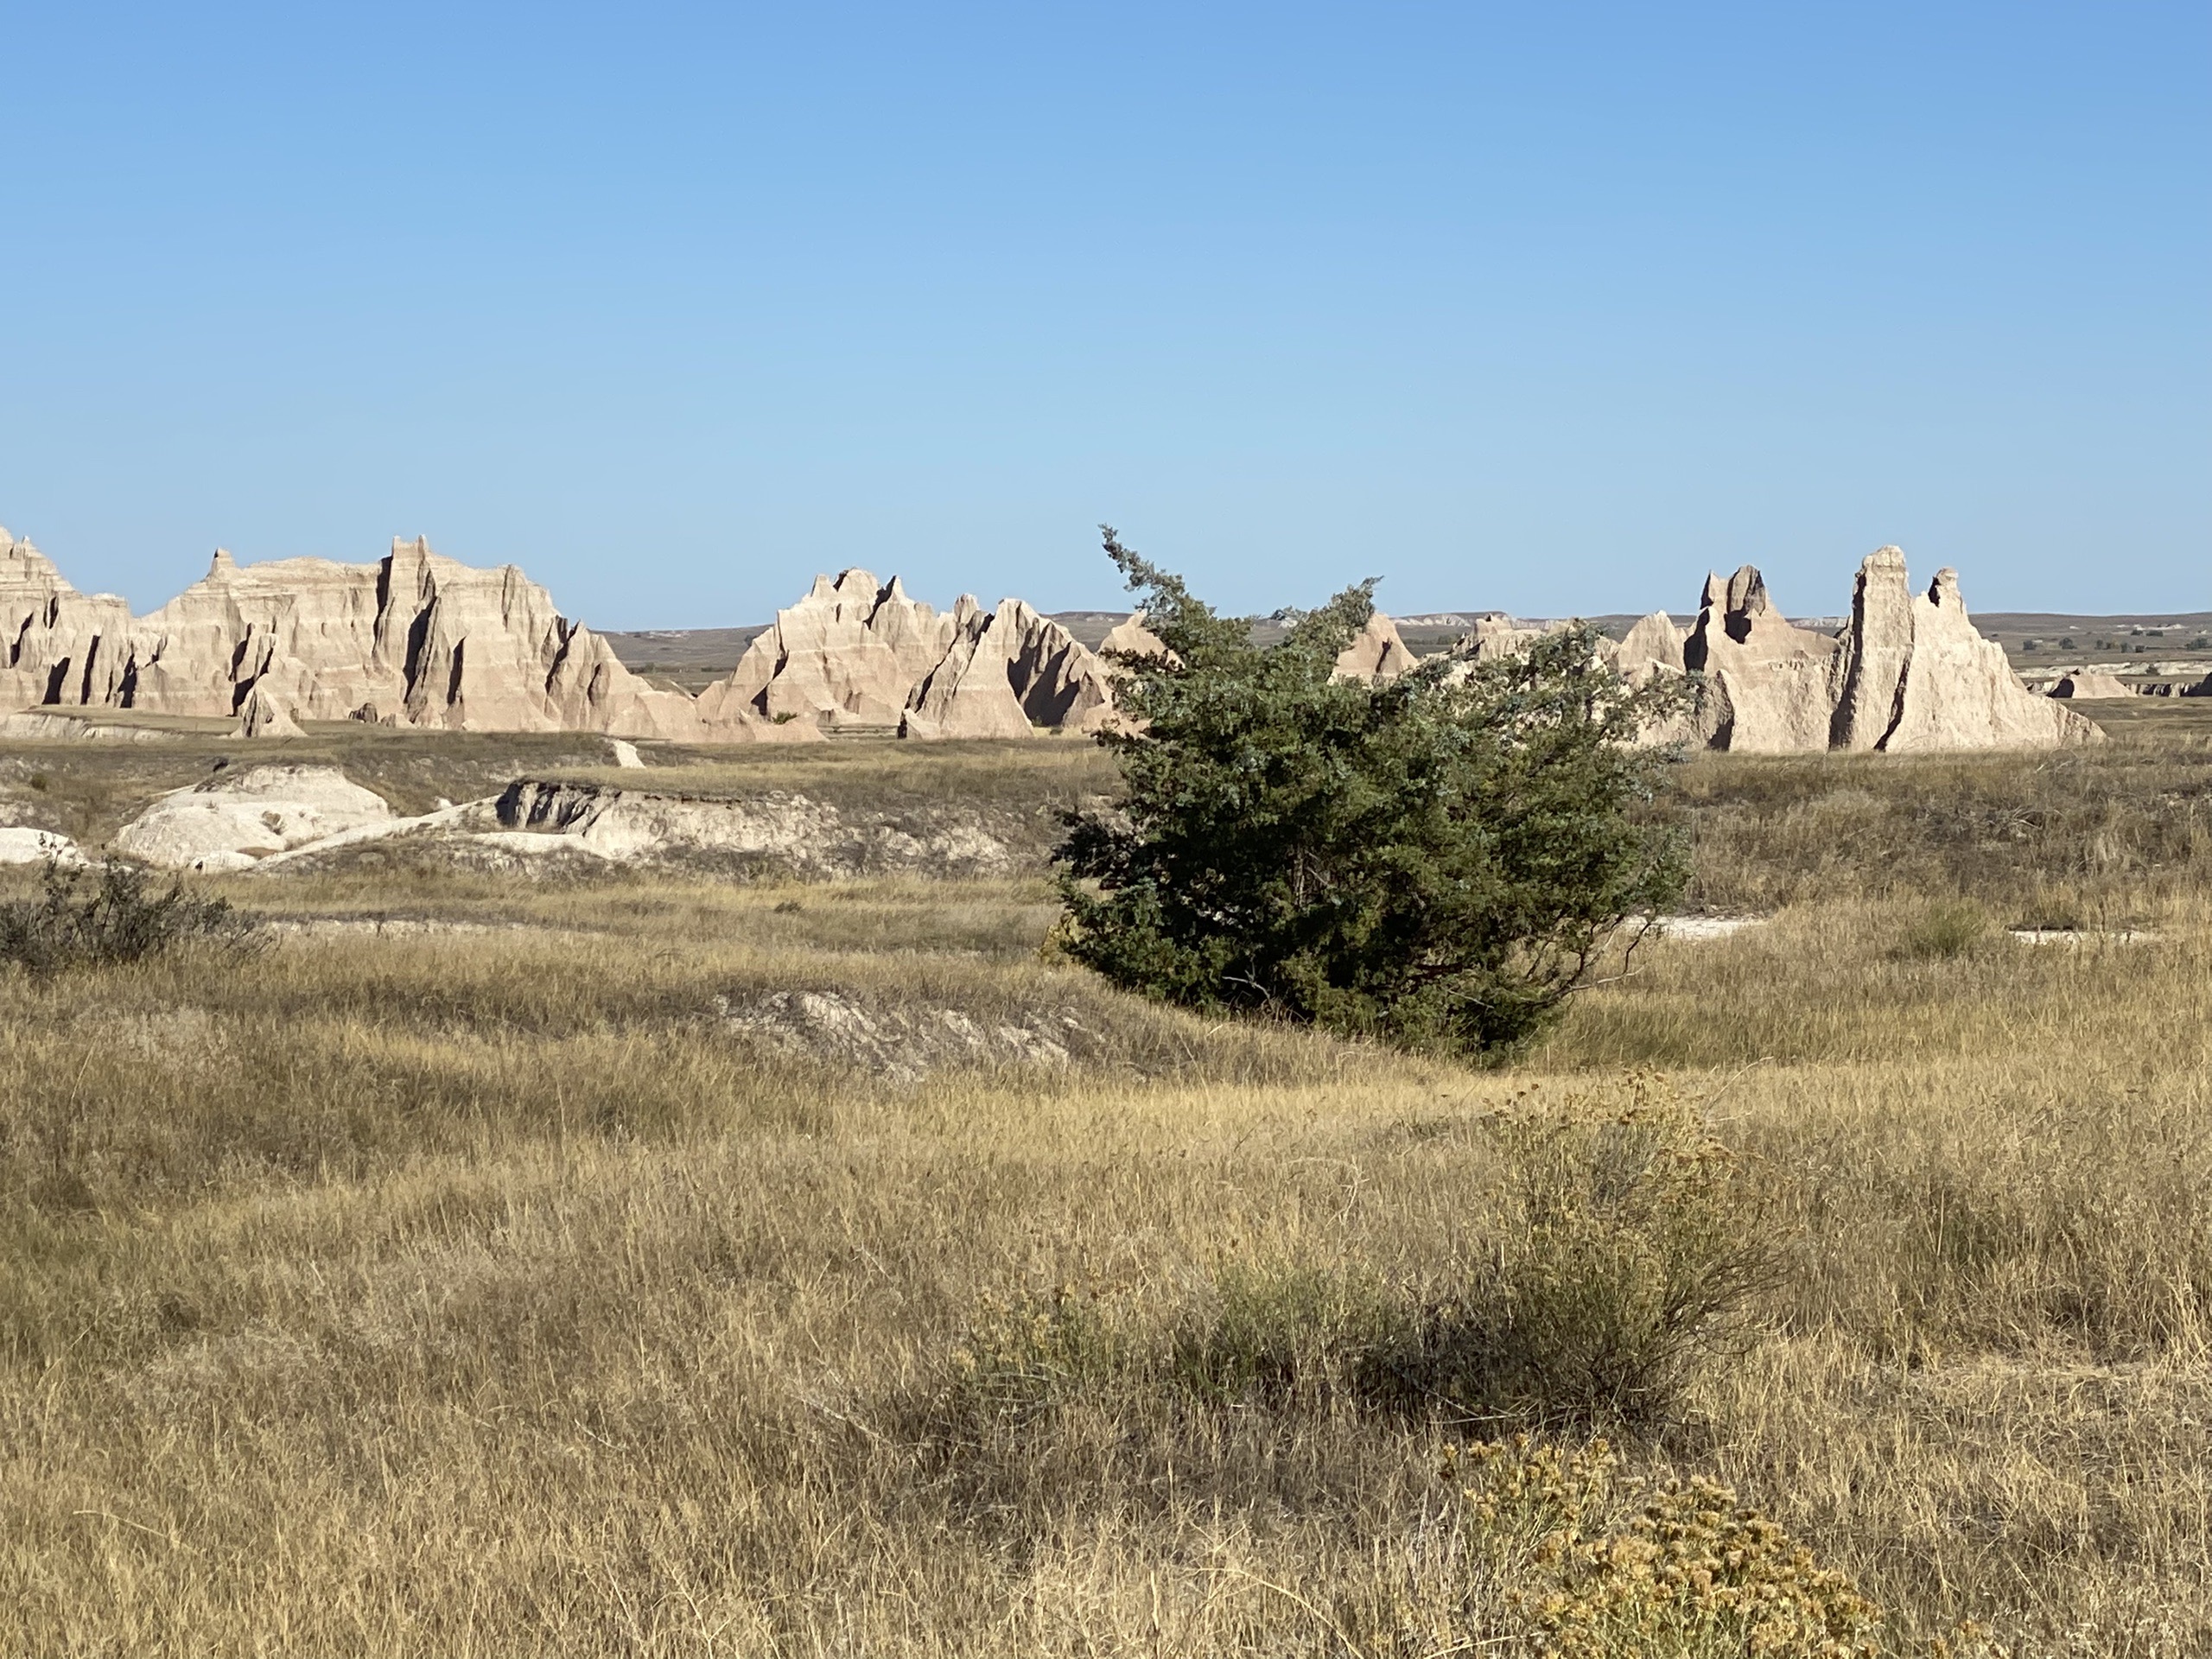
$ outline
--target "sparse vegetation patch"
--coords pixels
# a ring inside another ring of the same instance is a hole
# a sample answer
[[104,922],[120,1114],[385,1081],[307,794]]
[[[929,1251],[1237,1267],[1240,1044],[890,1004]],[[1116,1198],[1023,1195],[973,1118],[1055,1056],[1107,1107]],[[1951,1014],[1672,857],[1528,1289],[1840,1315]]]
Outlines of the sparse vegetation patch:
[[177,880],[158,888],[145,871],[121,862],[109,862],[93,874],[49,860],[38,898],[0,901],[0,961],[40,976],[70,969],[137,963],[189,946],[212,946],[233,951],[256,942],[257,924],[222,898],[195,895]]

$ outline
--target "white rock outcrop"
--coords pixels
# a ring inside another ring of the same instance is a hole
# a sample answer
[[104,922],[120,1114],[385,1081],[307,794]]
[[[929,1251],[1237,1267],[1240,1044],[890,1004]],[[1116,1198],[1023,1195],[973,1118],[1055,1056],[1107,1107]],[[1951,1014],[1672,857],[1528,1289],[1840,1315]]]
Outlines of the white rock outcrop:
[[1961,599],[1955,570],[1943,569],[1924,594],[1911,594],[1902,550],[1889,545],[1863,561],[1855,591],[1852,617],[1838,640],[1833,664],[1834,708],[1828,747],[1904,753],[1999,749],[2047,749],[2101,740],[2102,732],[2078,713],[2029,690],[2012,669],[2001,646],[1975,630]]
[[250,693],[240,712],[241,717],[234,735],[249,739],[296,737],[305,734],[290,713],[263,684],[257,683]]
[[339,834],[389,822],[395,817],[381,796],[353,783],[334,767],[308,766],[259,766],[234,775],[226,771],[199,785],[163,795],[118,832],[111,843],[116,852],[156,867],[214,872],[252,868],[262,858]]
[[971,809],[951,805],[935,814],[851,814],[801,794],[780,791],[737,798],[714,798],[563,781],[523,779],[512,784],[495,804],[498,829],[469,839],[501,851],[530,854],[581,852],[617,862],[704,857],[766,861],[804,874],[830,875],[899,868],[975,874],[1001,873],[1014,866],[1015,854]]
[[28,826],[0,826],[0,865],[41,863],[50,861],[67,868],[81,868],[87,862],[79,849],[70,836]]
[[130,619],[127,602],[115,595],[81,595],[63,579],[55,566],[27,539],[19,541],[0,528],[0,709],[112,702]]
[[1172,656],[1163,641],[1146,626],[1144,612],[1134,612],[1104,635],[1100,648],[1101,654],[1119,653],[1133,657],[1152,657],[1166,659]]
[[124,742],[139,744],[175,742],[181,734],[158,728],[35,709],[14,714],[0,714],[0,740],[66,742]]
[[1924,594],[1911,592],[1903,552],[1891,545],[1869,555],[1858,572],[1850,619],[1836,637],[1792,625],[1775,608],[1758,569],[1745,565],[1726,582],[1708,576],[1698,620],[1683,644],[1683,666],[1701,677],[1694,732],[1708,747],[1754,752],[1872,751],[1902,753],[2050,747],[2096,741],[2102,734],[2082,716],[2030,690],[2012,671],[2001,646],[1978,633],[1965,609],[1953,569],[1941,570]]
[[1685,668],[1705,677],[1696,728],[1710,747],[1754,752],[1801,752],[1827,747],[1831,715],[1828,689],[1838,642],[1832,637],[1792,625],[1775,608],[1760,571],[1746,564],[1724,583],[1717,574],[1707,576],[1699,616],[1682,647]]
[[[820,741],[826,728],[894,729],[911,738],[1029,738],[1043,728],[1094,732],[1116,720],[1109,662],[1018,599],[986,612],[972,595],[943,613],[858,569],[824,577],[753,641],[731,675],[695,696],[652,684],[621,664],[605,639],[557,613],[547,593],[512,566],[475,569],[403,539],[373,565],[303,557],[242,566],[219,550],[205,578],[148,616],[134,619],[121,598],[77,594],[37,548],[0,530],[0,721],[16,736],[22,720],[66,721],[71,709],[117,709],[230,720],[242,739],[297,736],[302,721],[349,719],[414,728],[510,732],[591,731],[613,738],[729,742]],[[1646,737],[1756,752],[2039,748],[2095,740],[2100,732],[2064,704],[2083,683],[2056,699],[2031,693],[1967,617],[1951,570],[1915,594],[1896,548],[1881,548],[1861,565],[1849,622],[1838,635],[1793,625],[1777,611],[1756,567],[1707,579],[1696,622],[1686,630],[1656,612],[1599,653],[1632,683],[1681,673],[1698,681],[1695,714]],[[1395,678],[1415,663],[1390,619],[1376,612],[1337,659],[1338,674],[1372,681]],[[1478,617],[1458,651],[1475,662],[1519,651],[1562,623],[1532,627],[1497,613]],[[1161,644],[1134,614],[1106,637],[1112,651],[1160,651]],[[66,735],[120,735],[123,728],[82,723]]]
[[[2098,741],[2103,734],[2080,715],[2031,690],[2012,671],[2001,646],[1979,634],[1964,607],[1955,570],[1941,570],[1924,594],[1912,592],[1900,550],[1885,546],[1861,563],[1849,620],[1837,635],[1790,623],[1773,603],[1759,569],[1746,564],[1728,579],[1708,575],[1695,623],[1684,632],[1662,611],[1639,620],[1619,643],[1600,645],[1600,655],[1632,683],[1681,673],[1695,679],[1695,710],[1682,720],[1660,722],[1643,734],[1643,741],[1758,753],[1814,753],[1832,750],[1897,753],[2049,748]],[[1495,615],[1482,618],[1457,649],[1475,661],[1522,649],[1545,632]]]
[[1659,611],[1640,619],[1608,655],[1615,668],[1632,683],[1641,684],[1656,673],[1681,674],[1686,671],[1685,646],[1693,630],[1678,627],[1666,612]]

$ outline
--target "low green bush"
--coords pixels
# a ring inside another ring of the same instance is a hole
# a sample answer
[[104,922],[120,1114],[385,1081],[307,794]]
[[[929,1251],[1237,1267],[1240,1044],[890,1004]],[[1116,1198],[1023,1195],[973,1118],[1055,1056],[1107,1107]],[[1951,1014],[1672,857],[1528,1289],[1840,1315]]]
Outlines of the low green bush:
[[156,890],[144,870],[111,861],[92,876],[50,861],[45,870],[39,898],[0,903],[0,959],[40,976],[71,969],[138,962],[192,944],[237,950],[256,941],[258,924],[237,912],[226,899],[194,897],[174,879],[165,890]]
[[942,1426],[957,1428],[988,1422],[1030,1422],[1042,1416],[1064,1395],[1082,1386],[1124,1374],[1133,1367],[1130,1339],[1092,1301],[1062,1286],[1046,1300],[986,1296],[952,1352],[932,1413]]
[[1211,1404],[1320,1405],[1357,1391],[1366,1357],[1391,1344],[1407,1319],[1408,1304],[1389,1287],[1365,1275],[1303,1266],[1268,1268],[1234,1264],[1220,1273],[1208,1294],[1185,1311],[1170,1340],[1169,1375],[1177,1387]]

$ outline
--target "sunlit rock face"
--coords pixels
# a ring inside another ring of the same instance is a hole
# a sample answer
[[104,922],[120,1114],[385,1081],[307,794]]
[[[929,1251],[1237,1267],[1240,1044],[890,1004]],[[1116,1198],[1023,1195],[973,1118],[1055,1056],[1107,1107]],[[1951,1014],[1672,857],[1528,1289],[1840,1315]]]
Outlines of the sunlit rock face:
[[28,539],[19,541],[0,528],[0,707],[10,710],[36,706],[112,702],[125,655],[130,620],[127,603],[118,596],[79,594]]
[[700,707],[715,715],[728,709],[776,722],[894,728],[909,738],[1027,738],[1042,728],[1091,731],[1112,716],[1112,689],[1104,662],[1059,625],[1014,598],[986,613],[973,595],[963,595],[948,613],[909,598],[897,577],[884,585],[866,570],[849,569],[835,578],[819,575],[810,592],[754,640],[732,675],[701,693]]
[[[513,565],[480,569],[435,554],[425,539],[397,539],[383,561],[360,566],[308,557],[242,566],[219,550],[204,578],[149,615],[135,619],[119,597],[79,594],[38,549],[0,530],[0,709],[106,706],[231,720],[248,736],[287,736],[303,721],[353,719],[416,728],[485,732],[591,731],[620,737],[728,742],[816,741],[839,726],[896,731],[912,738],[1027,738],[1044,729],[1096,731],[1117,719],[1109,662],[1018,598],[987,611],[969,594],[943,614],[861,569],[824,576],[753,642],[732,674],[696,696],[652,685],[624,666],[604,639],[558,613],[548,593]],[[1646,739],[1768,753],[2044,748],[2096,740],[2101,733],[2063,702],[2031,693],[1967,614],[1953,570],[1914,594],[1901,550],[1885,546],[1861,564],[1848,623],[1837,636],[1795,626],[1780,613],[1756,567],[1707,579],[1697,620],[1685,631],[1656,612],[1599,653],[1627,679],[1691,676],[1697,688],[1694,711],[1644,733]],[[1395,678],[1415,663],[1390,619],[1376,612],[1337,659],[1338,674],[1374,682]],[[1470,662],[1522,650],[1548,631],[1486,616],[1457,649]],[[1134,615],[1108,636],[1115,650],[1159,651],[1159,642]]]
[[282,734],[301,720],[359,719],[416,728],[474,731],[593,730],[621,735],[722,741],[817,738],[812,722],[782,727],[736,709],[707,709],[686,694],[654,688],[622,665],[603,639],[560,615],[545,590],[512,565],[478,569],[433,553],[425,539],[396,540],[385,560],[363,565],[306,557],[242,566],[219,550],[204,578],[149,615],[133,619],[122,599],[78,594],[35,548],[0,533],[0,626],[7,631],[0,694],[9,707],[111,706],[170,715],[236,718],[254,735]]

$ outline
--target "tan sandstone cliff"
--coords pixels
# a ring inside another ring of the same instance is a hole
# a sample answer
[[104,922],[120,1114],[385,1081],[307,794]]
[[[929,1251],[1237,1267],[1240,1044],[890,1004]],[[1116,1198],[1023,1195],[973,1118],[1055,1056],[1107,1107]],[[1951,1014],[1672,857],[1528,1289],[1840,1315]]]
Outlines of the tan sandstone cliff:
[[753,640],[734,673],[701,693],[700,707],[715,716],[733,710],[777,721],[895,728],[910,738],[1029,737],[1041,728],[1091,731],[1112,716],[1111,686],[1105,663],[1059,625],[1013,598],[986,613],[973,595],[963,595],[948,613],[907,596],[898,577],[883,585],[868,571],[850,569],[834,579],[818,575],[811,590]]
[[300,719],[359,719],[397,725],[472,731],[594,730],[617,735],[732,741],[818,736],[810,724],[792,732],[738,713],[711,714],[684,694],[654,688],[621,665],[602,639],[558,614],[546,592],[512,565],[480,570],[434,554],[425,540],[397,540],[385,560],[359,566],[308,557],[242,566],[219,550],[204,578],[149,615],[134,619],[121,599],[78,594],[37,550],[0,531],[0,626],[8,630],[0,666],[0,699],[10,707],[118,706],[171,715],[237,718],[248,735],[283,734]]
[[[1942,569],[1924,594],[1911,591],[1902,550],[1885,546],[1866,558],[1858,575],[1849,623],[1836,636],[1793,625],[1776,608],[1759,569],[1746,564],[1728,579],[1708,575],[1695,623],[1683,631],[1663,611],[1642,618],[1619,643],[1600,643],[1600,656],[1632,683],[1678,673],[1692,677],[1697,693],[1693,713],[1645,731],[1644,740],[1756,753],[1811,753],[1835,749],[1898,753],[2056,747],[2101,740],[2102,733],[2082,715],[2030,690],[2013,672],[2001,646],[1979,634],[1963,606],[1955,570]],[[1456,650],[1477,661],[1523,649],[1545,632],[1493,614],[1481,618]]]
[[[1857,575],[1850,620],[1834,638],[1789,624],[1774,607],[1757,568],[1744,566],[1726,583],[1709,576],[1698,621],[1683,644],[1683,666],[1702,678],[1694,730],[1709,747],[1771,753],[1834,750],[1897,753],[2056,747],[2101,739],[2101,732],[2079,715],[2029,690],[2012,669],[2001,646],[1979,634],[1965,609],[1954,569],[1942,569],[1924,594],[1911,591],[1903,551],[1889,545],[1867,556]],[[1649,643],[1656,645],[1663,613],[1651,620]]]
[[[1116,719],[1109,663],[1018,599],[986,612],[972,595],[942,613],[861,569],[824,577],[753,642],[733,673],[695,697],[651,684],[622,665],[605,639],[557,613],[548,594],[514,566],[476,569],[400,538],[383,561],[361,566],[304,557],[241,566],[220,550],[203,579],[148,616],[135,619],[119,597],[79,594],[37,549],[0,531],[0,709],[118,707],[233,720],[244,737],[296,735],[299,721],[348,718],[412,728],[475,731],[580,731],[705,742],[818,741],[826,727],[893,728],[912,738],[1028,738],[1042,728],[1095,731]],[[1696,622],[1686,630],[1656,612],[1599,652],[1627,679],[1694,676],[1699,694],[1694,713],[1645,737],[1760,753],[2054,747],[2102,735],[2074,710],[2026,690],[1996,645],[1975,631],[1948,569],[1922,594],[1911,592],[1902,552],[1886,546],[1861,564],[1849,623],[1836,637],[1792,625],[1777,609],[1756,567],[1707,579]],[[1389,618],[1377,612],[1338,659],[1340,675],[1395,678],[1415,662]],[[1546,632],[1496,614],[1479,619],[1458,650],[1475,661],[1520,649]],[[1160,644],[1133,615],[1106,639],[1115,651],[1158,651]]]

